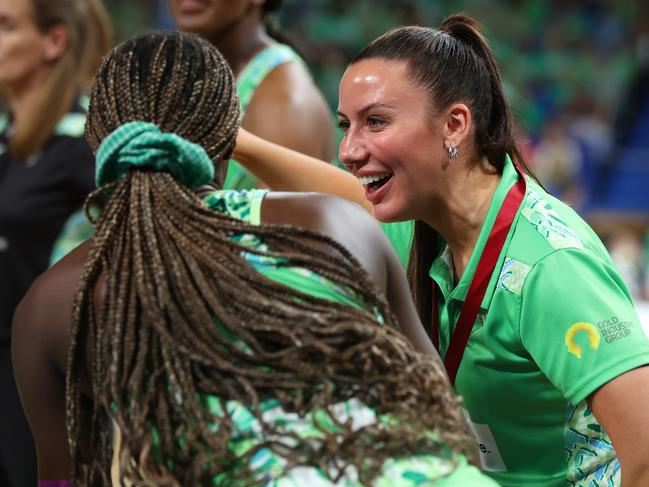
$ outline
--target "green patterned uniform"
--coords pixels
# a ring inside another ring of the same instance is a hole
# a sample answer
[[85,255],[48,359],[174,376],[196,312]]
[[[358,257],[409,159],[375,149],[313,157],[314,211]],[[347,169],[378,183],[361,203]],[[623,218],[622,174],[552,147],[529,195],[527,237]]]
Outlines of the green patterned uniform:
[[[467,463],[464,457],[453,455],[449,449],[442,447],[447,454],[438,456],[423,453],[415,456],[391,459],[384,464],[382,475],[375,485],[388,487],[413,486],[452,486],[463,487],[496,486],[493,482]],[[292,266],[285,260],[245,253],[244,257],[256,270],[271,279],[316,296],[359,307],[363,306],[361,300],[344,288],[306,269]],[[253,456],[251,467],[263,477],[267,486],[304,486],[315,487],[332,485],[318,468],[312,467],[297,467],[282,475],[284,460],[269,450],[263,448]],[[222,190],[210,194],[204,200],[208,207],[236,218],[255,224],[260,224],[260,210],[265,190],[241,191]],[[315,412],[302,418],[293,413],[285,412],[275,400],[267,400],[261,403],[264,420],[282,426],[302,439],[322,435],[313,425],[315,420],[322,427],[335,431],[336,427],[324,412]],[[227,408],[235,425],[236,434],[229,446],[235,453],[242,454],[254,447],[259,441],[260,424],[247,408],[235,401],[227,401]],[[356,428],[375,421],[375,412],[358,400],[349,400],[333,407],[339,421],[351,420]],[[268,249],[257,237],[249,234],[233,235],[238,242],[256,249]],[[217,398],[208,396],[203,399],[205,404],[215,415],[222,415],[223,411]],[[360,486],[353,472],[349,472],[337,485],[346,486]],[[222,478],[215,478],[213,483],[218,484]],[[241,468],[234,464],[233,469]]]
[[55,243],[53,249],[50,259],[50,266],[57,262],[80,244],[94,235],[94,227],[88,220],[84,211],[80,209],[70,216],[63,228],[59,237]]
[[[629,293],[600,240],[571,208],[549,195],[528,177],[527,193],[512,226],[490,281],[457,374],[456,389],[462,396],[480,446],[483,469],[504,486],[547,487],[569,485],[594,487],[620,485],[620,467],[608,436],[587,407],[586,398],[598,388],[626,371],[649,363],[649,340],[643,331]],[[493,198],[474,251],[459,283],[453,288],[450,255],[447,247],[433,263],[429,274],[439,285],[440,350],[443,357],[447,349],[451,331],[449,323],[456,323],[483,248],[501,204],[518,177],[508,157],[501,181]]]
[[[243,118],[255,91],[272,70],[280,65],[292,62],[304,63],[299,55],[289,46],[282,44],[275,44],[268,47],[259,53],[246,65],[237,78],[236,83],[241,109],[241,120]],[[256,188],[258,182],[255,176],[234,160],[230,160],[228,171],[224,184],[224,189],[235,189],[239,190]]]

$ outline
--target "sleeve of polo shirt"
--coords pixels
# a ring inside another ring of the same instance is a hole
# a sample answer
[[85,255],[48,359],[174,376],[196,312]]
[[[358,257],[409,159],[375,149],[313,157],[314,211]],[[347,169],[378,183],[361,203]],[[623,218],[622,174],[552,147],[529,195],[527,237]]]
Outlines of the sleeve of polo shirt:
[[598,388],[614,378],[629,370],[649,363],[649,339],[643,329],[627,288],[610,262],[595,257],[580,249],[562,249],[554,252],[536,264],[530,271],[526,279],[521,299],[520,331],[522,343],[542,372],[564,395],[573,404],[578,404]]

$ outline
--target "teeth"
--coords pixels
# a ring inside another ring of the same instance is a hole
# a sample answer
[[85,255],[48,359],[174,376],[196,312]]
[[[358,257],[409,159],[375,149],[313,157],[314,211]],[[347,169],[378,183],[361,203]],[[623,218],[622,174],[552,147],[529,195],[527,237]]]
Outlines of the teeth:
[[379,181],[387,178],[391,175],[389,174],[383,174],[381,175],[361,176],[358,178],[361,184],[366,185],[367,185],[373,182]]

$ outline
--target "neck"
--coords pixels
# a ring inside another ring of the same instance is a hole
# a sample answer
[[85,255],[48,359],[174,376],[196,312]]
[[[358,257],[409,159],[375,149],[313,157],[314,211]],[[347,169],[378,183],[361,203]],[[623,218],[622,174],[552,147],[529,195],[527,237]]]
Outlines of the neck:
[[41,91],[41,89],[47,78],[48,73],[46,69],[42,69],[32,74],[25,79],[4,88],[2,92],[4,98],[12,114],[14,125],[20,122],[25,115],[33,111]]
[[433,207],[437,209],[429,214],[430,218],[424,219],[424,222],[439,232],[446,242],[452,254],[455,279],[457,283],[462,276],[474,249],[488,211],[491,201],[501,178],[497,171],[484,159],[464,170],[460,169],[454,174],[449,174],[448,192],[436,201]]
[[268,36],[261,20],[259,9],[254,9],[246,12],[243,17],[236,19],[230,24],[226,26],[218,32],[213,34],[209,39],[220,51],[230,66],[235,76],[238,76],[249,61],[259,52],[275,42]]

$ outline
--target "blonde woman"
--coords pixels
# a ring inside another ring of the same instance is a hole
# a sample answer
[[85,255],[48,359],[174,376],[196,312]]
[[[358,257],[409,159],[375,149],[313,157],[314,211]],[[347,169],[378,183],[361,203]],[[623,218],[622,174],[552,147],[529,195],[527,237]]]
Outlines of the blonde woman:
[[35,456],[30,435],[14,385],[10,357],[10,322],[16,305],[36,277],[46,269],[53,244],[67,218],[80,206],[87,193],[93,189],[94,164],[92,154],[82,136],[85,115],[79,94],[87,88],[103,54],[111,45],[111,31],[106,11],[99,0],[0,0],[0,94],[6,108],[0,116],[0,417],[0,486],[27,486],[36,484]]

